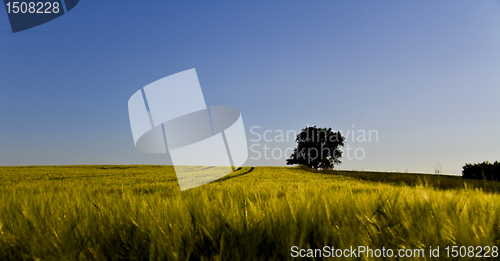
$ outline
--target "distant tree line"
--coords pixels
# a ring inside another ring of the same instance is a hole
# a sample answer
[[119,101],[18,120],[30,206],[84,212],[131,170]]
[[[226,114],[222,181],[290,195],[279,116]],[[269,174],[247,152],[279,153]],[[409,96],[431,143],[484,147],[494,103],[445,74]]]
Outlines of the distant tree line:
[[474,179],[489,180],[493,180],[497,181],[500,180],[500,162],[496,161],[493,163],[489,163],[488,161],[482,162],[484,163],[468,164],[466,163],[463,167],[462,178]]

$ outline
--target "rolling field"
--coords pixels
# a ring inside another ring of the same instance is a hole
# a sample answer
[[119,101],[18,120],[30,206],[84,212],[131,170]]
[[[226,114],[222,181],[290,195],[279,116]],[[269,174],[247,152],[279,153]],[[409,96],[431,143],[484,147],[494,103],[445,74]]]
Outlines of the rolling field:
[[[495,261],[493,247],[500,245],[500,195],[496,193],[497,182],[464,181],[456,177],[417,176],[403,173],[397,180],[389,174],[333,171],[326,173],[317,173],[298,168],[272,167],[245,167],[219,180],[181,193],[172,166],[90,166],[73,166],[0,167],[0,260],[275,260],[292,259],[292,247],[299,249],[320,248],[330,246],[341,249],[364,246],[374,249],[393,249],[396,255],[398,249],[424,249],[424,256],[414,260],[477,260],[477,257],[451,258],[451,246],[490,246],[490,252],[474,250],[474,255],[489,255]],[[409,260],[413,258],[380,258],[362,256],[350,258],[335,258],[350,260]],[[430,257],[429,250],[439,247],[439,257]],[[444,249],[450,245],[450,252]],[[317,255],[316,260],[323,259]]]

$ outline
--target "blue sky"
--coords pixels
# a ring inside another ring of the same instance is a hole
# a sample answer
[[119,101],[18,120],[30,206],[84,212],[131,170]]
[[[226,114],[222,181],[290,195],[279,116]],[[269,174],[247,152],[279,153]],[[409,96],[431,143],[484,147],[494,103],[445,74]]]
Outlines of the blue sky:
[[[309,124],[354,132],[373,130],[378,131],[378,141],[364,142],[348,140],[349,146],[365,151],[362,159],[345,159],[339,169],[391,170],[434,173],[435,166],[440,164],[443,173],[460,174],[463,163],[500,160],[500,46],[500,1],[212,1],[82,1],[69,13],[43,25],[14,34],[10,30],[6,11],[0,11],[0,165],[105,164],[169,164],[168,155],[148,154],[137,151],[134,146],[128,117],[127,102],[131,95],[145,85],[169,75],[192,68],[196,68],[207,105],[233,106],[241,110],[250,146],[261,153],[264,145],[281,150],[294,146],[294,142],[252,142],[258,138],[251,129],[260,134],[269,129],[267,138],[276,138],[276,130],[299,130]],[[285,157],[275,160],[248,160],[247,165],[284,165]],[[256,158],[258,154],[250,150],[249,157]]]

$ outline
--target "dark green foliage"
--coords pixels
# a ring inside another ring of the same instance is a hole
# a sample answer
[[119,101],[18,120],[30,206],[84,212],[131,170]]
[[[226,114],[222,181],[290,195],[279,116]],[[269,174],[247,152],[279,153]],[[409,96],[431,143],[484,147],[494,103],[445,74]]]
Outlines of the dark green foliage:
[[315,126],[303,128],[296,138],[297,146],[291,156],[286,162],[287,165],[295,165],[293,164],[301,165],[316,169],[330,169],[334,167],[334,164],[341,164],[342,151],[339,148],[339,146],[344,146],[344,141],[345,139],[340,132],[333,132],[331,128],[318,128]]
[[494,163],[490,163],[486,160],[485,162],[476,164],[466,164],[463,167],[462,177],[465,178],[471,179],[494,180],[496,181],[500,180],[500,162],[496,161]]

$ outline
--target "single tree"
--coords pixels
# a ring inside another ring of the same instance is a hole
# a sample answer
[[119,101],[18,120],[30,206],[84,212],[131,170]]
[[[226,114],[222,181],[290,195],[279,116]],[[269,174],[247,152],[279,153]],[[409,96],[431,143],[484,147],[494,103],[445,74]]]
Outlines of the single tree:
[[296,138],[297,146],[291,156],[286,162],[287,165],[292,165],[296,164],[305,166],[316,169],[330,169],[334,167],[334,164],[341,164],[342,151],[339,148],[339,146],[344,146],[344,141],[345,139],[340,132],[333,132],[331,128],[318,128],[315,126],[303,128]]

